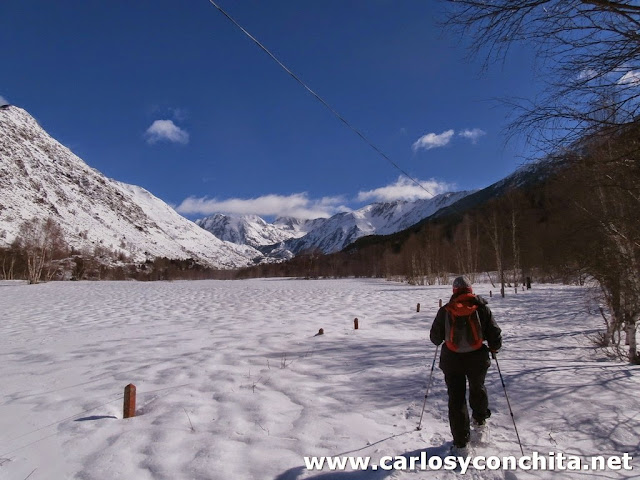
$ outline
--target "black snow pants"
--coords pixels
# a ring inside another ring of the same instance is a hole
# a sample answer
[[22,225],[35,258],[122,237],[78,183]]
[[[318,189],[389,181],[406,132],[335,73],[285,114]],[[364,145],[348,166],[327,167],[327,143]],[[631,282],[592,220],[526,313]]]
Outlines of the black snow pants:
[[456,353],[443,346],[439,367],[443,370],[448,391],[448,416],[454,444],[460,446],[466,445],[469,440],[470,432],[470,423],[466,397],[467,380],[469,384],[469,405],[472,411],[473,418],[481,422],[490,416],[487,392],[484,384],[487,371],[490,365],[490,361],[488,348],[484,345],[481,349],[467,353]]

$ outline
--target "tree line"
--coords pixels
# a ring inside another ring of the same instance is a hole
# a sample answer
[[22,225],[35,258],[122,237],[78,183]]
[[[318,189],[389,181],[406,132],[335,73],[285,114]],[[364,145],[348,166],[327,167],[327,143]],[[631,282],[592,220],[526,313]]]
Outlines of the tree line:
[[8,247],[0,248],[0,280],[26,280],[30,284],[59,280],[132,280],[147,281],[170,280],[227,279],[236,278],[236,272],[214,269],[200,264],[193,259],[171,259],[163,257],[149,258],[142,262],[135,262],[127,255],[121,251],[115,251],[100,245],[78,250],[66,242],[63,231],[58,222],[51,218],[34,218],[24,221],[20,224],[17,236]]

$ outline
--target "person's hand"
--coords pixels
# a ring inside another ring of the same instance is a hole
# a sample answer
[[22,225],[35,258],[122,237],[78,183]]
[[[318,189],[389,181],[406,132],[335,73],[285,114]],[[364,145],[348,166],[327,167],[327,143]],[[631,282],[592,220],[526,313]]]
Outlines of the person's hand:
[[493,359],[495,359],[498,352],[498,350],[496,349],[490,349],[491,355]]

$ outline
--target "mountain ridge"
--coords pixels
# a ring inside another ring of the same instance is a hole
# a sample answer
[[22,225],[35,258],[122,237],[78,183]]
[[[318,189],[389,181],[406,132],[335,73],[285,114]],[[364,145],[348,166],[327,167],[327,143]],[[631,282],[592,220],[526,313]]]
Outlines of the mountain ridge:
[[252,248],[221,241],[180,215],[165,203],[143,188],[112,180],[88,165],[66,147],[51,137],[28,112],[16,106],[5,106],[0,111],[0,245],[9,246],[19,235],[20,221],[36,217],[45,219],[50,217],[60,224],[67,243],[77,251],[94,251],[98,248],[124,254],[139,263],[157,257],[181,259],[192,258],[207,266],[215,268],[235,268],[250,265],[260,253]]
[[[221,239],[251,246],[261,251],[268,257],[287,259],[307,250],[318,250],[326,254],[341,250],[358,239],[370,235],[390,234],[412,226],[443,208],[474,192],[465,191],[444,193],[428,199],[390,201],[373,203],[351,212],[341,212],[330,217],[308,220],[279,218],[270,224],[257,215],[231,215],[218,213],[195,222]],[[283,224],[288,227],[282,229]]]

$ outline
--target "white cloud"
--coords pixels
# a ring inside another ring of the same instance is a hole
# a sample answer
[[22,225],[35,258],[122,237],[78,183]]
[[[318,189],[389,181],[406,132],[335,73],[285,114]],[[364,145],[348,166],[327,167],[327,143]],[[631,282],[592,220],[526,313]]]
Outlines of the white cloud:
[[148,143],[153,144],[162,141],[167,141],[176,143],[187,144],[189,141],[189,134],[184,130],[175,125],[172,120],[156,120],[147,130],[145,134]]
[[636,86],[640,86],[640,71],[636,70],[631,70],[627,72],[618,80],[618,84]]
[[431,198],[439,194],[455,190],[455,185],[433,179],[422,181],[418,180],[418,182],[423,188],[419,186],[407,177],[399,177],[396,182],[387,186],[368,191],[360,191],[356,200],[363,202],[388,202],[396,200],[409,200],[426,199]]
[[421,149],[428,150],[434,148],[446,146],[451,140],[455,133],[453,129],[451,129],[439,134],[429,133],[421,137],[413,144],[412,148],[415,152]]
[[594,79],[598,76],[598,72],[592,69],[584,69],[577,76],[578,80],[585,81],[590,81]]
[[0,95],[0,106],[2,105],[6,105],[10,103],[4,98],[4,97]]
[[487,134],[486,133],[486,132],[478,128],[475,128],[471,129],[466,129],[460,132],[459,133],[458,135],[464,138],[469,140],[474,144],[476,144],[479,138]]
[[253,214],[263,216],[292,216],[298,218],[310,219],[322,217],[326,218],[340,211],[350,211],[347,207],[339,204],[344,201],[342,197],[324,197],[320,199],[310,199],[306,193],[297,193],[286,196],[275,194],[271,194],[249,199],[234,198],[222,200],[204,197],[200,198],[190,197],[184,200],[175,210],[182,214],[201,215],[211,215],[216,213],[239,214]]

